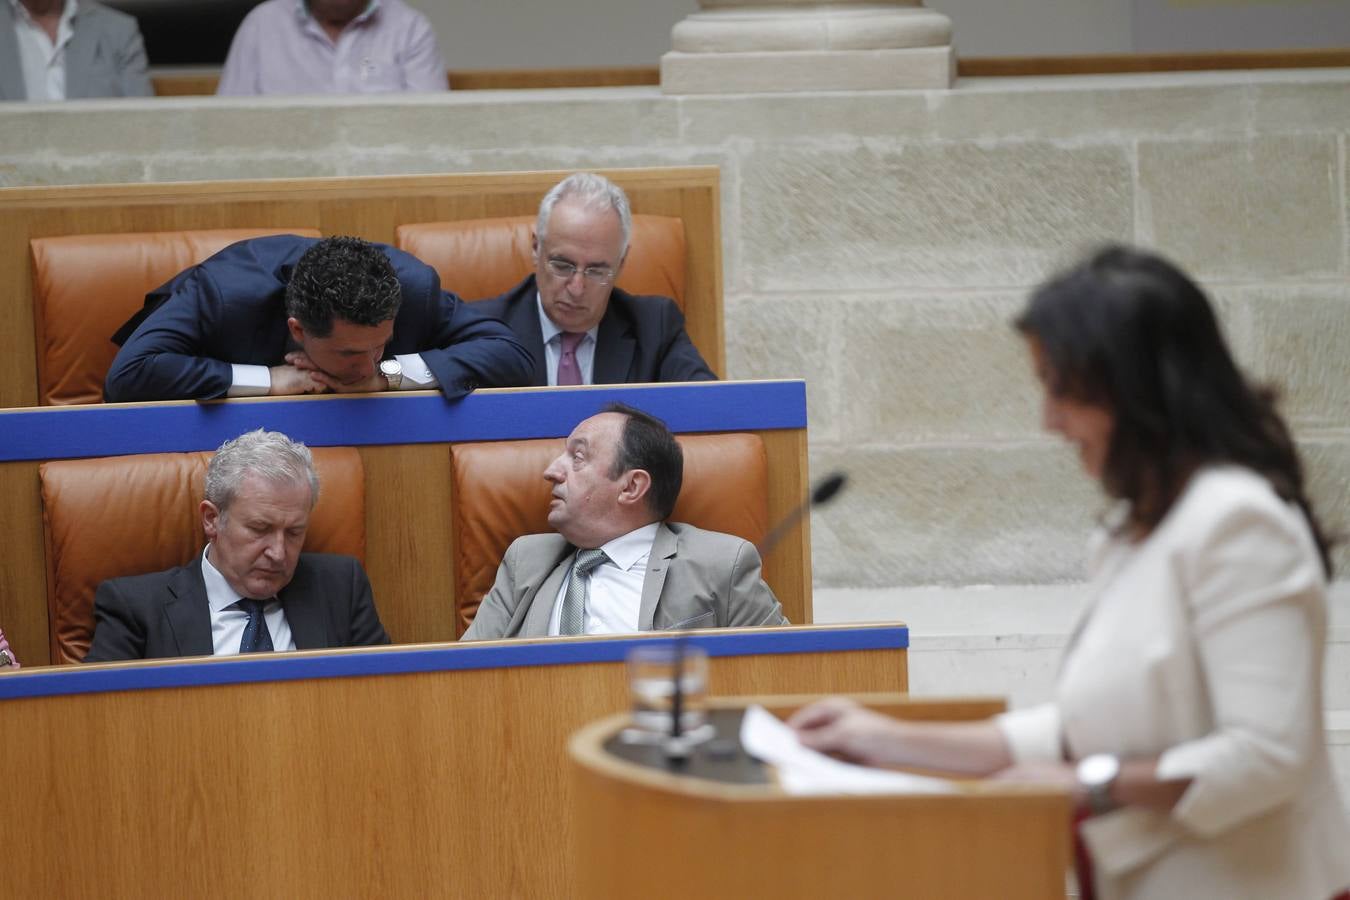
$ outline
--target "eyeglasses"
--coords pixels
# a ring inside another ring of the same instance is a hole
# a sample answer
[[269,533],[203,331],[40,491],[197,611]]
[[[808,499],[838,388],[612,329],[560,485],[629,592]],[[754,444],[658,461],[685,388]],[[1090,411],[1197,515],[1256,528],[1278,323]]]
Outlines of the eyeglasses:
[[614,280],[615,270],[609,267],[599,266],[590,266],[580,270],[574,263],[560,259],[547,259],[546,265],[553,276],[564,281],[570,281],[579,270],[586,282],[595,285],[608,285]]

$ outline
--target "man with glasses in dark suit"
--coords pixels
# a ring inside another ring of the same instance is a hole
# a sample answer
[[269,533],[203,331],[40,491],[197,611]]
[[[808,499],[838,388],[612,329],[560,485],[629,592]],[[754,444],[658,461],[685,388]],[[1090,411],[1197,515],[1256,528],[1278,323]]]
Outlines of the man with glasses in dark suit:
[[541,203],[532,242],[535,271],[521,283],[499,297],[473,304],[477,310],[505,322],[535,358],[533,386],[715,380],[715,376],[686,334],[683,315],[672,299],[658,296],[634,296],[614,286],[626,260],[632,228],[630,205],[622,189],[600,175],[576,172],[551,189]]

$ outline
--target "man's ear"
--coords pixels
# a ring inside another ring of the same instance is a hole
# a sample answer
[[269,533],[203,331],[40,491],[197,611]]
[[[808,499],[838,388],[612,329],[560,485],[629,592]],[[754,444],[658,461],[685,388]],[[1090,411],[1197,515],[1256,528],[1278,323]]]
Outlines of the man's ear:
[[539,243],[537,235],[533,229],[531,231],[531,251],[534,262],[537,266],[539,259]]
[[626,263],[627,257],[631,248],[631,247],[625,249],[624,253],[615,268],[614,280],[617,280],[623,269]]
[[634,469],[623,474],[624,482],[619,495],[619,502],[623,504],[646,504],[651,485],[651,476],[646,470]]
[[295,342],[303,347],[305,339],[305,332],[302,324],[296,317],[289,317],[287,320],[287,325],[290,336]]
[[208,541],[214,541],[216,538],[222,524],[222,516],[219,509],[211,501],[203,500],[199,507],[204,531]]

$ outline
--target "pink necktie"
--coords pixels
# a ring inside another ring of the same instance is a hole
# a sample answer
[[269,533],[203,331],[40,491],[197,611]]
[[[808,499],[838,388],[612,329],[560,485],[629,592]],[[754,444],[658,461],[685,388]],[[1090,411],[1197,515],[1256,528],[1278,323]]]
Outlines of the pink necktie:
[[580,370],[575,351],[581,340],[585,337],[585,333],[561,332],[561,353],[557,370],[556,384],[560,386],[570,386],[583,384]]

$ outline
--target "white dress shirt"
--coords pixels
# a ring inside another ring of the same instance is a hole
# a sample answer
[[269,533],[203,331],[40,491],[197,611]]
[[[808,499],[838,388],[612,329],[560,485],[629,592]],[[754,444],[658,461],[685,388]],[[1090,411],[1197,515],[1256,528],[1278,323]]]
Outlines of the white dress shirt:
[[[228,397],[265,396],[270,392],[271,382],[269,366],[247,364],[232,364],[232,383],[227,392]],[[439,388],[439,382],[419,354],[400,354],[393,357],[401,364],[403,377],[398,390],[422,390]]]
[[[608,559],[594,568],[589,575],[590,587],[585,614],[584,634],[629,634],[638,632],[642,591],[651,551],[660,523],[651,523],[612,540],[601,546]],[[555,600],[549,626],[549,635],[560,635],[560,622],[563,600],[573,573],[569,572]]]
[[237,29],[227,57],[217,91],[221,95],[258,95],[373,94],[402,91],[446,91],[447,85],[446,66],[437,47],[434,29],[425,14],[402,0],[373,0],[333,39],[311,14],[305,0],[267,0],[254,6]]
[[[223,575],[212,565],[205,550],[202,555],[201,566],[210,612],[214,656],[237,655],[248,619],[248,613],[236,605],[243,598],[229,584]],[[274,598],[264,605],[264,619],[276,651],[296,650],[288,622],[280,601]]]
[[23,74],[28,99],[32,101],[58,101],[66,98],[65,49],[73,35],[72,23],[77,7],[77,0],[66,0],[59,22],[55,42],[50,38],[44,28],[36,22],[19,0],[8,0],[13,9],[20,64]]
[[[545,366],[549,386],[557,386],[557,370],[561,355],[561,336],[564,332],[547,315],[542,304],[542,298],[536,293],[537,308],[545,350]],[[598,328],[598,324],[587,332],[574,350],[583,385],[594,384],[593,369]]]

